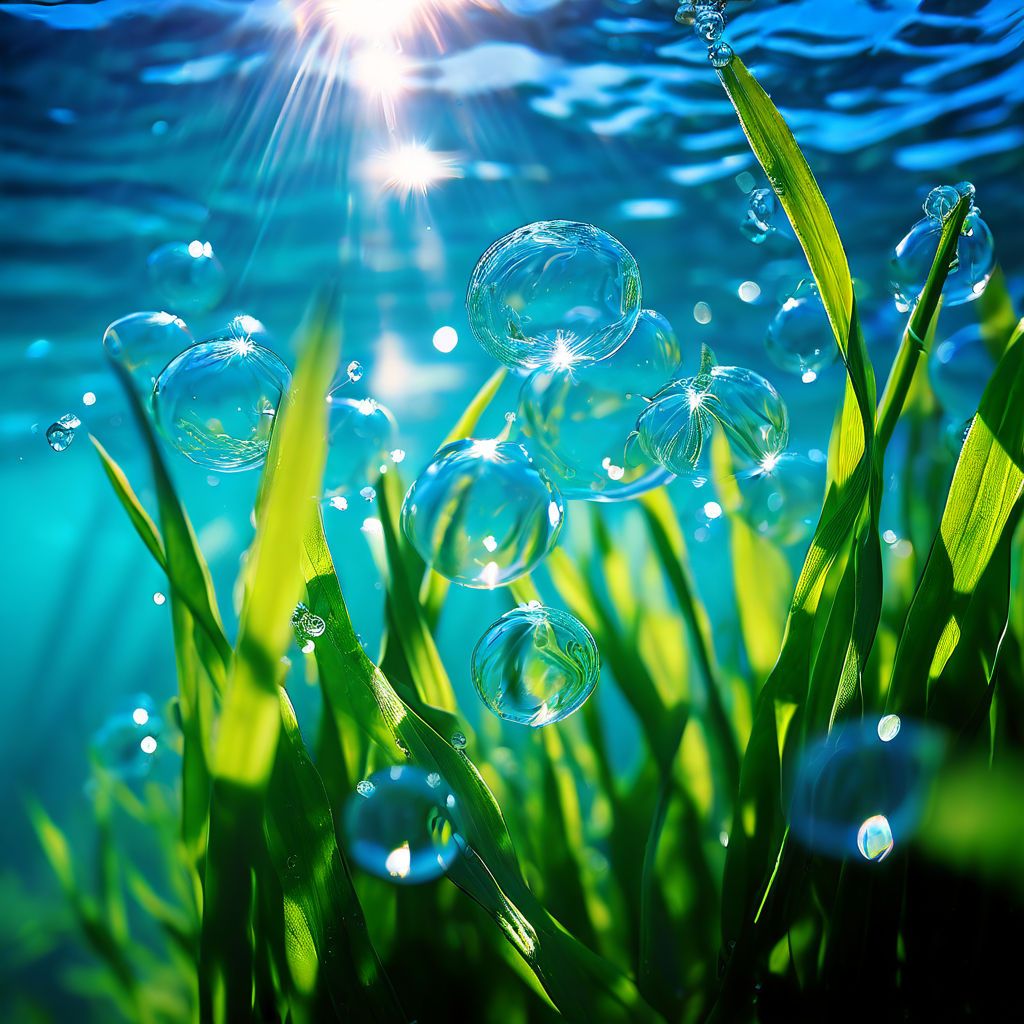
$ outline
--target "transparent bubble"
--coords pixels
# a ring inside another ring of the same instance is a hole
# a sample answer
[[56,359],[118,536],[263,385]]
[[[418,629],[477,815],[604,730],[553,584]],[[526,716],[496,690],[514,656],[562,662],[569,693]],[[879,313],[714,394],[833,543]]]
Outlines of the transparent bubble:
[[721,37],[725,27],[725,20],[723,15],[715,9],[704,9],[697,13],[694,22],[694,31],[706,43],[713,43]]
[[[789,819],[793,834],[811,850],[837,857],[846,857],[863,848],[859,837],[864,824],[883,815],[892,832],[906,838],[913,834],[944,752],[944,744],[939,734],[923,726],[903,722],[897,735],[887,741],[880,740],[877,721],[849,721],[837,724],[830,735],[801,750],[790,788]],[[870,849],[878,851],[877,834],[870,825]]]
[[927,216],[942,223],[952,211],[961,198],[961,192],[954,186],[940,186],[930,191],[923,202],[922,209]]
[[164,729],[163,721],[156,715],[153,702],[148,695],[138,694],[124,700],[122,709],[112,714],[92,738],[90,747],[93,758],[106,771],[123,780],[139,779],[148,774],[161,747]]
[[138,389],[148,400],[159,374],[172,359],[195,342],[184,321],[166,312],[141,312],[131,314],[112,323],[106,328],[102,343],[109,358],[119,363],[127,370]]
[[562,720],[581,707],[596,687],[600,672],[598,648],[591,634],[581,622],[567,612],[534,604],[510,610],[490,626],[477,644],[472,655],[472,677],[481,701],[498,717],[515,723],[537,727]]
[[778,203],[774,192],[767,188],[756,188],[750,192],[748,202],[748,213],[758,228],[763,232],[769,232],[773,230],[772,221],[778,209]]
[[701,398],[702,405],[724,429],[731,445],[736,452],[749,458],[759,465],[772,464],[786,447],[789,435],[788,412],[785,403],[767,379],[746,368],[731,366],[714,366],[710,372],[711,381]]
[[704,406],[704,388],[697,383],[698,377],[674,382],[657,394],[641,413],[636,422],[636,441],[643,454],[676,476],[687,476],[696,471],[706,442],[710,440],[713,421]]
[[819,519],[824,497],[826,474],[824,464],[794,453],[782,453],[777,458],[738,475],[737,480],[742,499],[739,514],[756,531],[782,547],[804,543],[811,537]]
[[51,449],[57,452],[61,452],[67,449],[75,439],[75,431],[81,424],[80,419],[71,412],[62,416],[48,427],[46,431],[46,439]]
[[566,498],[608,501],[628,499],[671,480],[671,474],[644,453],[630,438],[647,396],[653,395],[674,375],[681,358],[681,348],[670,323],[658,313],[644,309],[628,342],[606,360],[573,370],[537,370],[522,384],[519,421],[522,441]]
[[717,41],[708,49],[708,57],[710,61],[715,68],[720,69],[727,67],[733,59],[734,53],[729,44],[721,41]]
[[402,507],[402,530],[425,562],[447,579],[473,588],[490,588],[504,585],[534,569],[554,546],[564,518],[561,495],[534,463],[522,445],[512,442],[467,439],[448,444],[439,451],[409,489]]
[[960,423],[973,417],[977,409],[984,391],[996,368],[996,361],[986,344],[980,324],[970,324],[957,331],[950,337],[935,345],[929,357],[929,377],[933,390],[943,409],[955,422]]
[[896,738],[900,730],[901,725],[901,721],[898,715],[892,714],[888,714],[881,717],[877,726],[877,732],[880,739],[884,742],[888,742]]
[[794,291],[783,303],[770,323],[766,341],[766,349],[769,356],[780,369],[806,377],[811,373],[812,379],[835,360],[838,354],[838,347],[816,283],[809,278],[799,283]]
[[367,502],[373,502],[376,497],[376,490],[372,487],[366,486],[360,489],[360,497]]
[[467,739],[464,733],[457,731],[451,737],[451,744],[453,748],[460,750],[466,749],[467,743]]
[[426,771],[411,765],[397,765],[377,772],[358,787],[346,805],[344,821],[348,853],[363,870],[397,884],[417,884],[433,880],[444,874],[460,852],[456,836],[459,828],[456,798],[443,779],[433,786]]
[[299,644],[303,644],[311,638],[317,638],[325,632],[326,624],[323,618],[310,611],[304,604],[299,603],[293,613],[291,623]]
[[357,382],[361,380],[364,374],[364,369],[361,363],[357,361],[351,361],[347,367],[347,379],[352,382]]
[[147,267],[151,281],[162,297],[173,310],[205,312],[215,307],[224,295],[226,288],[226,275],[209,242],[195,240],[188,243],[168,243],[157,248],[148,256]]
[[248,340],[220,339],[198,343],[179,354],[160,374],[153,395],[153,404],[159,425],[166,438],[191,461],[208,468],[226,472],[241,471],[259,466],[265,459],[276,414],[290,383],[290,371],[274,352]]
[[333,498],[351,496],[377,478],[380,465],[386,461],[389,451],[393,449],[398,425],[389,410],[372,399],[359,399],[342,397],[336,388],[328,397],[328,449],[324,478],[323,498],[329,503]]
[[869,861],[879,862],[885,859],[894,847],[894,840],[890,823],[884,815],[879,814],[872,816],[863,822],[858,832],[857,839],[857,847],[862,856]]
[[[975,208],[968,213],[957,243],[956,256],[952,264],[942,293],[944,303],[950,307],[976,300],[984,291],[995,267],[994,239],[988,226]],[[924,286],[939,243],[943,224],[938,217],[926,216],[914,224],[908,233],[897,245],[890,262],[890,275],[897,308],[902,313],[910,310]]]
[[530,370],[541,368],[558,369],[602,359],[616,351],[628,339],[641,309],[641,283],[636,261],[620,242],[594,225],[568,221],[543,221],[526,225],[499,239],[484,253],[473,272],[467,295],[467,309],[473,333],[486,351],[506,366]]

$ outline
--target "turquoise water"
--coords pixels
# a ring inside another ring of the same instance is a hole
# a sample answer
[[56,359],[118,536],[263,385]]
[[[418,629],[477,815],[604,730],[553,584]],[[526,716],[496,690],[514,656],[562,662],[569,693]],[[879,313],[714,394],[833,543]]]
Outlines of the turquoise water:
[[[10,902],[0,956],[0,1002],[18,990],[55,1006],[50,977],[64,950],[32,963],[32,914],[20,902],[54,887],[24,822],[22,799],[34,793],[80,843],[93,833],[83,795],[90,738],[113,717],[131,713],[143,690],[160,706],[175,690],[165,581],[130,529],[84,436],[93,431],[138,481],[146,482],[144,456],[100,344],[106,325],[133,312],[166,308],[149,256],[162,245],[209,241],[225,276],[196,309],[174,308],[198,339],[242,313],[264,322],[277,352],[293,367],[292,338],[316,282],[336,275],[345,296],[345,357],[366,369],[340,396],[376,399],[392,412],[407,478],[418,472],[495,363],[470,334],[463,299],[476,260],[497,237],[540,218],[591,221],[612,233],[637,257],[645,303],[670,319],[681,341],[684,373],[696,373],[702,342],[714,348],[719,364],[745,366],[769,378],[788,404],[791,448],[804,454],[824,446],[843,380],[840,366],[822,366],[811,383],[779,368],[763,345],[771,319],[807,271],[780,213],[759,245],[743,229],[750,189],[766,186],[698,40],[672,21],[673,4],[624,0],[437,4],[395,28],[404,58],[401,90],[382,95],[363,41],[316,46],[297,29],[295,6],[281,0],[103,0],[57,5],[4,4],[0,11],[0,244],[0,359],[5,713],[0,719],[0,808],[6,836],[0,890]],[[847,244],[875,365],[884,366],[903,323],[888,287],[888,259],[934,185],[971,180],[1019,309],[1024,293],[1024,70],[1024,16],[1015,0],[924,2],[909,0],[731,2],[727,39],[773,95],[807,153]],[[221,593],[228,595],[248,540],[256,474],[219,474],[175,456],[172,463]],[[363,525],[373,501],[349,497],[347,508],[325,509],[335,559],[363,640],[374,651],[381,629],[381,589]],[[691,527],[695,573],[724,648],[735,636],[711,494],[676,484],[671,492]],[[457,590],[446,613],[441,643],[468,718],[481,714],[470,675],[470,644],[506,607],[498,595]],[[82,419],[74,442],[58,453],[45,442],[46,427],[68,413]],[[631,722],[610,696],[605,698],[628,766]],[[511,385],[497,399],[487,426],[496,434],[518,399]],[[974,322],[969,303],[943,315],[944,338]],[[313,689],[295,688],[300,715],[316,706]],[[161,756],[152,770],[174,775],[173,756]],[[607,513],[614,528],[628,515],[617,506]],[[562,543],[573,543],[571,507]],[[900,531],[894,511],[881,527]]]

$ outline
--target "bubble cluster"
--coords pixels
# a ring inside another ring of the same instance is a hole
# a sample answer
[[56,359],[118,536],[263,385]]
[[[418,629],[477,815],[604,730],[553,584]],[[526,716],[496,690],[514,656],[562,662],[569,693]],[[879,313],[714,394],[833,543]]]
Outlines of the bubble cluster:
[[568,612],[531,603],[508,611],[487,629],[473,651],[471,666],[472,677],[478,694],[487,708],[500,718],[520,724],[537,727],[562,720],[580,708],[596,687],[601,669],[596,642],[584,625]]
[[195,342],[184,321],[168,312],[137,312],[124,317],[110,324],[105,330],[102,341],[107,356],[119,364],[128,372],[137,388],[148,400],[159,374],[172,359]]
[[428,565],[450,581],[474,588],[500,587],[531,571],[554,546],[563,522],[562,497],[520,444],[508,441],[467,439],[451,443],[440,449],[410,488],[402,505],[402,527],[409,541]]
[[971,205],[960,232],[956,250],[942,293],[944,303],[950,307],[976,300],[984,291],[995,267],[995,251],[992,233],[973,202],[974,188],[969,182],[962,182],[956,186],[942,186],[930,192],[923,205],[925,217],[917,221],[896,247],[890,262],[891,282],[897,308],[900,312],[907,312],[912,308],[925,284],[939,243],[944,221],[962,195],[970,196]]
[[523,226],[496,241],[482,256],[472,274],[466,300],[470,324],[476,339],[491,356],[513,369],[563,369],[606,358],[623,345],[635,326],[641,307],[641,281],[636,261],[620,242],[594,225],[569,221],[542,221]]
[[274,420],[290,382],[290,371],[275,353],[250,339],[219,338],[192,345],[171,361],[158,378],[153,394],[153,406],[163,435],[188,459],[207,468],[225,472],[248,470],[262,464],[267,454]]
[[82,424],[78,416],[72,413],[66,413],[48,427],[45,434],[47,442],[52,450],[59,452],[66,450],[74,442],[76,429]]
[[961,424],[974,416],[983,393],[996,368],[996,359],[987,345],[980,324],[969,324],[934,346],[929,357],[928,369],[931,386],[945,413],[956,424]]
[[805,383],[810,383],[837,358],[838,347],[816,283],[810,278],[801,281],[782,304],[770,323],[766,341],[766,351],[774,363],[781,369],[801,376]]
[[637,418],[646,400],[676,374],[682,354],[676,334],[666,319],[652,310],[643,310],[628,341],[609,358],[575,370],[537,370],[525,381],[521,390],[519,411],[520,439],[567,499],[611,501],[628,499],[671,480],[671,473],[647,456],[632,439]]
[[357,865],[371,874],[397,884],[418,884],[436,879],[445,873],[459,853],[459,814],[456,799],[450,788],[437,772],[430,773],[411,765],[397,765],[377,772],[358,784],[345,809],[344,829],[347,840],[346,851]]
[[330,504],[336,498],[349,498],[375,480],[394,445],[397,432],[397,424],[390,411],[372,399],[366,398],[359,399],[343,397],[336,388],[328,397],[328,449],[323,481],[323,499]]
[[105,771],[122,780],[130,780],[142,778],[149,773],[161,744],[164,727],[162,720],[155,714],[154,704],[148,695],[139,694],[125,700],[123,709],[113,713],[93,736],[90,745],[91,754],[96,763]]
[[168,243],[157,248],[148,256],[147,267],[151,281],[163,299],[173,310],[204,312],[211,310],[221,301],[226,289],[226,277],[223,267],[215,255],[211,243],[194,240],[188,243]]

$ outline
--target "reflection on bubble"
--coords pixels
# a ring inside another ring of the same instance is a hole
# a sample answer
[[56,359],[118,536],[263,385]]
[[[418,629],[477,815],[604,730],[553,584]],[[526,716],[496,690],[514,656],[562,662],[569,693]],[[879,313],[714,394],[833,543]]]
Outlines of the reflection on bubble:
[[144,694],[137,694],[122,701],[122,709],[112,714],[92,738],[90,746],[92,756],[99,766],[122,781],[142,778],[151,770],[155,756],[160,750],[164,727],[162,720],[157,716],[151,698]]
[[738,475],[737,480],[742,500],[739,512],[754,530],[781,546],[801,544],[811,537],[818,521],[823,502],[826,476],[825,465],[794,453],[782,453],[777,458]]
[[357,493],[376,479],[394,444],[398,426],[389,410],[372,399],[358,399],[343,397],[336,388],[328,397],[328,450],[323,482],[323,497],[329,504],[336,498],[347,498]]
[[682,357],[678,340],[669,322],[652,310],[643,310],[628,342],[606,360],[573,370],[536,370],[521,387],[519,418],[522,441],[567,499],[610,501],[630,498],[671,480],[671,474],[644,454],[630,438],[647,396],[655,394],[674,374]]
[[534,463],[522,445],[511,442],[466,439],[449,444],[439,450],[410,488],[402,505],[402,525],[406,536],[426,563],[447,579],[469,587],[489,589],[506,584],[532,570],[554,546],[564,520],[561,495]]
[[564,369],[610,356],[626,341],[636,322],[641,306],[640,275],[635,259],[615,238],[593,225],[568,221],[545,221],[529,224],[499,239],[483,254],[471,277],[466,302],[472,331],[485,350],[504,365],[520,369]]
[[899,733],[901,725],[901,720],[898,715],[892,714],[888,714],[881,717],[877,726],[877,732],[880,739],[884,742],[889,742],[896,738]]
[[363,870],[397,884],[419,884],[442,876],[458,855],[458,810],[455,796],[441,776],[410,765],[398,765],[380,771],[358,784],[346,807],[344,821],[348,853]]
[[153,408],[164,436],[183,454],[198,465],[225,472],[240,471],[259,466],[265,459],[276,414],[290,382],[290,371],[275,353],[252,341],[225,338],[197,343],[178,355],[160,374],[153,393]]
[[894,833],[905,839],[913,834],[945,748],[940,735],[924,726],[902,722],[898,734],[887,740],[881,740],[877,721],[851,721],[837,724],[830,735],[801,750],[790,788],[789,819],[793,834],[811,850],[837,857],[848,857],[856,850],[871,850],[876,860],[885,855],[884,831],[876,819],[883,817],[890,839]]
[[597,645],[588,630],[577,618],[565,611],[547,608],[535,602],[510,610],[490,626],[477,644],[472,655],[472,677],[481,700],[496,716],[515,723],[537,727],[562,720],[582,706],[597,685],[600,669]]
[[888,819],[883,815],[878,814],[871,817],[864,821],[858,832],[857,843],[858,850],[864,858],[870,861],[879,862],[885,859],[895,846],[892,832]]
[[184,321],[166,312],[141,312],[131,314],[112,323],[105,330],[102,341],[107,357],[119,363],[127,370],[140,393],[148,400],[159,374],[172,359],[195,342]]
[[75,439],[75,431],[81,424],[79,417],[72,413],[66,413],[48,427],[46,431],[46,439],[51,449],[57,452],[61,452],[67,449]]
[[812,379],[835,360],[839,350],[817,286],[813,279],[802,280],[793,292],[783,303],[770,323],[766,341],[766,351],[774,363],[783,370],[803,376],[812,374]]
[[950,337],[934,346],[929,358],[928,366],[930,383],[944,411],[955,423],[960,424],[974,416],[985,388],[995,371],[996,360],[986,345],[980,325],[970,324],[957,331]]
[[147,267],[151,281],[172,310],[204,312],[211,310],[222,298],[226,289],[226,275],[209,242],[194,240],[189,243],[169,243],[156,248],[148,258]]

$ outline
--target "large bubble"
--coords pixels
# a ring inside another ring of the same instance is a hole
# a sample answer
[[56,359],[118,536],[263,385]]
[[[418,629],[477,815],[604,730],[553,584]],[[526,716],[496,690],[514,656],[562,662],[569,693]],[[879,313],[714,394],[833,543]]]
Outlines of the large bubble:
[[140,779],[148,774],[161,747],[164,726],[162,720],[156,715],[153,702],[148,695],[138,694],[124,701],[123,709],[113,713],[94,735],[90,745],[93,758],[106,771],[123,780]]
[[570,613],[533,603],[510,610],[490,626],[477,644],[472,655],[472,677],[481,701],[498,717],[520,724],[537,727],[562,720],[582,706],[597,685],[600,669],[597,645],[587,628]]
[[[973,186],[966,182],[954,187],[946,185],[931,191],[924,204],[925,217],[915,223],[907,234],[897,245],[890,262],[891,280],[897,308],[906,313],[914,304],[924,286],[939,244],[944,218],[953,208],[962,191],[973,195]],[[951,266],[942,292],[944,303],[951,306],[967,303],[979,297],[985,289],[995,266],[994,239],[988,226],[973,203],[963,225],[957,244],[956,256]]]
[[543,221],[526,225],[499,239],[481,257],[471,277],[467,295],[467,309],[473,333],[487,352],[505,365],[519,369],[562,369],[606,358],[623,345],[636,324],[641,305],[641,283],[636,261],[620,242],[606,232],[590,224],[567,221]]
[[219,303],[226,290],[226,275],[209,242],[194,240],[188,243],[168,243],[157,248],[148,256],[147,267],[151,281],[164,300],[173,310],[203,312],[211,310]]
[[448,444],[439,451],[409,489],[402,507],[402,530],[426,563],[448,580],[474,588],[491,588],[503,585],[531,571],[554,546],[563,522],[562,497],[520,444],[504,441],[467,439]]
[[816,283],[812,280],[803,280],[783,303],[770,323],[766,341],[766,351],[774,363],[785,371],[801,375],[805,382],[812,382],[819,373],[836,359],[838,347]]
[[241,471],[259,466],[266,457],[274,421],[291,379],[289,369],[274,352],[252,341],[223,338],[199,343],[182,352],[161,372],[153,394],[154,409],[163,434],[184,455],[201,466],[224,472]]
[[360,399],[345,397],[336,388],[328,397],[328,450],[323,482],[323,495],[325,502],[338,504],[337,499],[347,499],[375,481],[394,446],[397,428],[394,418],[388,409],[369,398]]
[[872,861],[884,858],[892,841],[904,842],[912,836],[944,752],[944,743],[937,732],[902,721],[899,731],[888,739],[879,738],[878,719],[838,723],[830,735],[808,745],[799,755],[790,790],[788,815],[792,832],[805,846],[822,854],[844,858],[859,852]]
[[737,480],[742,500],[739,513],[754,530],[783,547],[802,543],[810,538],[819,519],[824,497],[826,470],[824,459],[816,462],[802,455],[787,452],[738,475]]
[[628,499],[669,481],[672,475],[631,441],[638,415],[643,410],[645,401],[674,376],[682,357],[679,342],[669,322],[655,311],[643,310],[629,341],[609,358],[577,369],[537,370],[525,381],[521,391],[519,423],[524,443],[567,499],[610,501]]
[[961,424],[974,416],[984,391],[996,368],[996,360],[986,343],[980,325],[970,324],[957,331],[950,337],[935,345],[929,358],[929,378],[934,392],[944,411],[954,423]]
[[377,772],[359,784],[347,803],[344,819],[347,842],[346,851],[363,870],[397,884],[418,884],[441,877],[459,854],[460,843],[457,802],[450,788],[440,775],[411,765],[398,765]]
[[195,342],[184,321],[166,312],[137,312],[124,317],[110,324],[104,332],[102,343],[109,358],[121,364],[131,377],[137,389],[148,399],[160,373],[172,359]]

